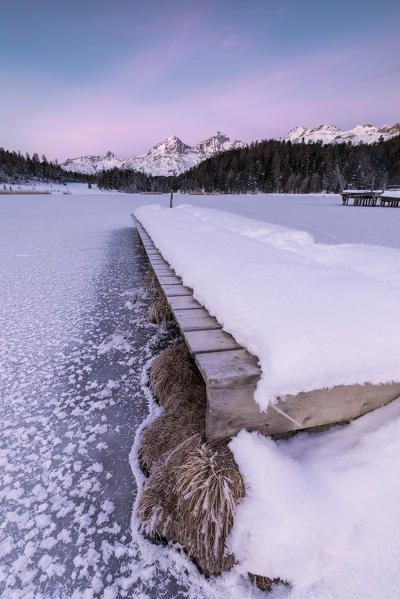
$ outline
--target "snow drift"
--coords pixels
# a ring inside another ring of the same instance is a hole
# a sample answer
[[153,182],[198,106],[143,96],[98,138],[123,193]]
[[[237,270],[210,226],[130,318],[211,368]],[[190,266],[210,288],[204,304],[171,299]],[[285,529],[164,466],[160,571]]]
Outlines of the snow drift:
[[257,433],[240,432],[229,444],[246,484],[246,495],[238,506],[229,545],[239,562],[238,568],[244,574],[248,571],[271,577],[277,576],[291,583],[292,587],[287,599],[394,599],[399,596],[400,578],[398,563],[400,551],[400,523],[398,512],[400,497],[400,484],[397,475],[400,465],[400,399],[353,422],[347,427],[339,427],[319,435],[303,434],[288,441],[275,442]]

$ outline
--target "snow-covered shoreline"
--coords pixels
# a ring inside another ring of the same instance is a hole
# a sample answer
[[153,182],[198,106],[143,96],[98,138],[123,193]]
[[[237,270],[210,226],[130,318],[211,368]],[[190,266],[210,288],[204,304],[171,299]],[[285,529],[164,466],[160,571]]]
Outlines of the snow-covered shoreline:
[[112,194],[121,192],[105,190],[98,188],[96,184],[92,184],[90,188],[87,183],[83,183],[69,182],[64,184],[54,182],[32,181],[34,180],[23,183],[0,183],[0,193],[3,189],[7,195],[13,195],[13,192],[20,194],[32,192],[36,194],[44,193],[49,194],[79,195]]

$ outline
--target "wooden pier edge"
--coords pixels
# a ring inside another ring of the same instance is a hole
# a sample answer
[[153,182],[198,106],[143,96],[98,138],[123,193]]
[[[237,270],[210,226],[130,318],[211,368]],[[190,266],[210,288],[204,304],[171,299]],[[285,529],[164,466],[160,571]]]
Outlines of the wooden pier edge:
[[330,389],[319,389],[279,399],[274,405],[269,406],[266,412],[262,412],[253,398],[261,372],[257,358],[241,347],[231,335],[224,331],[216,319],[193,298],[193,291],[182,284],[181,280],[163,257],[138,219],[133,215],[131,216],[148,255],[149,260],[172,311],[185,341],[197,365],[206,385],[207,397],[206,428],[207,439],[213,441],[231,437],[241,430],[259,431],[271,435],[283,435],[294,431],[312,429],[352,420],[386,404],[400,396],[400,383],[375,385],[369,384],[360,385],[336,386]]

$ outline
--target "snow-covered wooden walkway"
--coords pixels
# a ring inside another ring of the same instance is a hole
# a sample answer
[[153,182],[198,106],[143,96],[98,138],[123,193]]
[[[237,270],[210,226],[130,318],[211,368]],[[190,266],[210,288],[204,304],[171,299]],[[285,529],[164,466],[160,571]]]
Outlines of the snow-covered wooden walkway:
[[149,234],[136,217],[131,215],[136,226],[150,263],[168,302],[185,341],[196,362],[207,388],[207,403],[206,432],[209,440],[216,440],[232,436],[242,429],[259,430],[271,435],[281,435],[297,430],[308,429],[351,420],[386,404],[400,395],[400,384],[337,385],[329,389],[324,388],[279,398],[263,412],[255,401],[254,396],[261,373],[258,358],[239,345],[233,337],[222,329],[221,324],[193,296],[193,290],[185,286],[180,278],[158,250]]

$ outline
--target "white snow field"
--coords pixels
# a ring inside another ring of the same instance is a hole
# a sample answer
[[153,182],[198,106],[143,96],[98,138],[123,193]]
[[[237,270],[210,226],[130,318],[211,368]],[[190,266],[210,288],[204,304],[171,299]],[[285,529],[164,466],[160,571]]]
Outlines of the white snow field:
[[[247,582],[247,572],[286,577],[293,587],[275,587],[270,599],[398,599],[400,582],[398,563],[400,554],[398,469],[400,408],[397,401],[348,426],[279,443],[242,431],[231,445],[247,486],[247,494],[238,510],[230,541],[239,561],[233,571],[218,579],[206,582],[186,557],[175,550],[152,544],[137,533],[137,521],[131,516],[137,490],[144,481],[137,464],[134,437],[148,419],[153,418],[158,409],[142,384],[144,367],[169,341],[156,327],[145,323],[149,299],[140,285],[146,263],[137,257],[137,241],[128,215],[138,206],[156,202],[168,206],[169,196],[98,194],[70,185],[72,195],[0,196],[0,420],[0,596],[6,599],[116,599],[120,597],[218,599],[266,596]],[[374,248],[368,248],[367,273],[360,275],[397,290],[390,247],[400,247],[400,210],[341,207],[337,196],[175,196],[175,204],[186,203],[229,211],[312,234],[316,241],[336,245],[332,254],[336,263],[349,255],[341,242],[381,245],[380,264]],[[307,235],[290,233],[298,247]]]
[[400,399],[343,427],[336,427],[324,433],[300,435],[290,440],[275,442],[257,433],[241,432],[229,443],[246,484],[246,494],[238,508],[229,544],[239,562],[238,569],[244,572],[250,571],[272,577],[277,576],[291,583],[292,588],[288,593],[289,599],[395,599],[399,598],[400,580],[399,560],[400,552],[400,483],[398,475],[400,464]]
[[172,210],[155,205],[139,208],[135,214],[150,234],[154,242],[187,286],[194,290],[194,296],[240,344],[259,358],[262,374],[254,397],[263,410],[278,397],[340,385],[389,383],[400,380],[400,250],[372,246],[315,244],[311,234],[216,210],[183,205]]
[[36,193],[43,192],[54,194],[72,195],[92,195],[105,194],[110,195],[110,192],[105,190],[99,189],[95,183],[89,188],[87,183],[67,183],[63,184],[54,182],[44,182],[33,180],[33,181],[17,184],[0,183],[0,196],[2,191],[14,191],[18,193],[33,191]]

